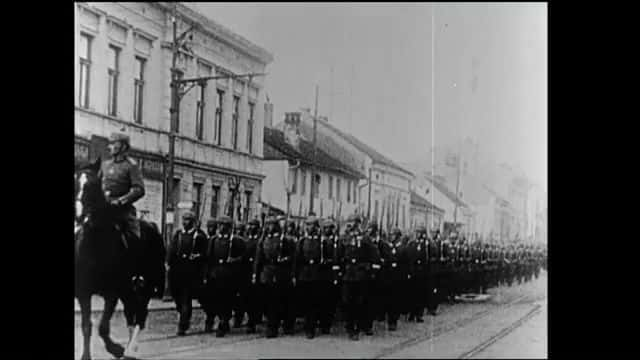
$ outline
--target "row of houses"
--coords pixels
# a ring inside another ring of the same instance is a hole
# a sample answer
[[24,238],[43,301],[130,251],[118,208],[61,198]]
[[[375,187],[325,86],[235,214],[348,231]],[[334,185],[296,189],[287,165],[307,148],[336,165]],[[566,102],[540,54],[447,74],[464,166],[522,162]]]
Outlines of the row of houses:
[[[422,225],[443,229],[455,227],[469,231],[485,227],[495,229],[496,219],[487,217],[483,218],[439,177],[409,170],[353,136],[341,130],[324,117],[317,118],[314,144],[314,119],[308,108],[286,113],[284,120],[273,123],[274,104],[268,101],[264,89],[267,78],[214,80],[190,90],[181,101],[175,151],[175,168],[173,180],[167,177],[169,142],[173,20],[177,22],[179,34],[195,23],[190,44],[191,51],[182,51],[178,59],[179,73],[186,78],[266,72],[274,57],[266,50],[203,15],[183,3],[120,3],[80,2],[75,4],[75,158],[77,162],[106,157],[107,138],[114,131],[130,135],[133,156],[141,166],[147,194],[136,204],[141,216],[163,225],[170,234],[183,211],[194,211],[202,223],[224,214],[242,221],[272,213],[301,218],[311,213],[340,220],[356,213],[375,220],[386,229],[397,227],[407,230]],[[162,214],[170,202],[180,204],[171,217],[163,219]],[[167,190],[168,181],[173,182],[171,195]]]

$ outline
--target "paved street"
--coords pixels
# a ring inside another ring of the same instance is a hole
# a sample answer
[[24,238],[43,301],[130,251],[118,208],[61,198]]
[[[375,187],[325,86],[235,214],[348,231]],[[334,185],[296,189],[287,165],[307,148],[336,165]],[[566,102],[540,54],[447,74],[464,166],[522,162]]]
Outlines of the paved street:
[[536,315],[521,326],[512,332],[485,349],[476,354],[471,358],[548,358],[547,328],[547,309],[546,304],[541,307],[541,312]]
[[[200,309],[194,310],[191,333],[185,337],[175,338],[177,312],[161,310],[149,313],[148,328],[141,335],[140,358],[151,359],[176,359],[221,358],[248,359],[260,357],[289,358],[293,357],[338,358],[378,357],[395,358],[444,358],[455,357],[474,348],[517,320],[546,298],[546,272],[540,278],[528,284],[490,290],[491,300],[485,303],[462,303],[441,305],[438,317],[425,317],[425,323],[420,324],[401,322],[397,332],[388,332],[382,323],[376,323],[375,336],[362,338],[357,342],[348,340],[342,324],[334,327],[331,335],[318,337],[312,340],[305,339],[299,322],[296,335],[269,339],[264,338],[263,333],[252,335],[244,335],[244,328],[233,329],[229,335],[221,339],[209,334],[202,334],[204,315]],[[475,355],[481,357],[493,357],[497,354],[507,354],[512,357],[544,356],[546,348],[546,323],[540,323],[539,319],[546,318],[546,312],[531,319],[520,328]],[[115,340],[124,344],[128,338],[123,313],[117,313],[112,322],[112,330]],[[95,335],[92,340],[93,354],[96,359],[109,358],[100,339]],[[80,328],[80,318],[76,314],[76,359],[80,356],[82,338]],[[99,314],[93,314],[94,328],[98,325]],[[546,310],[546,302],[541,307]]]

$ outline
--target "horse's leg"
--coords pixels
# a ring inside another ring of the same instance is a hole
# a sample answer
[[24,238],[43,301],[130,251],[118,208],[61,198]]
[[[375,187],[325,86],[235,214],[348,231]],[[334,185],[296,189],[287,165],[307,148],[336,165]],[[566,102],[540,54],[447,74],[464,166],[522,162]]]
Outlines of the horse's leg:
[[92,326],[91,317],[91,296],[82,296],[78,298],[81,311],[81,324],[83,339],[83,349],[82,353],[81,360],[91,360],[91,347],[90,349],[91,341]]
[[148,315],[148,306],[151,296],[150,294],[145,294],[140,298],[138,299],[136,311],[136,320],[132,338],[131,343],[131,350],[134,355],[138,349],[138,337],[140,333],[145,327],[146,320]]
[[106,350],[112,355],[117,358],[121,358],[124,354],[124,348],[120,345],[114,342],[110,337],[110,321],[114,313],[118,298],[115,296],[104,296],[104,310],[101,319],[99,327],[99,335],[104,341]]
[[129,336],[125,352],[125,356],[130,356],[130,348],[132,341],[134,331],[136,306],[135,301],[132,300],[132,297],[127,294],[122,299],[124,307],[124,312],[126,320],[128,331]]

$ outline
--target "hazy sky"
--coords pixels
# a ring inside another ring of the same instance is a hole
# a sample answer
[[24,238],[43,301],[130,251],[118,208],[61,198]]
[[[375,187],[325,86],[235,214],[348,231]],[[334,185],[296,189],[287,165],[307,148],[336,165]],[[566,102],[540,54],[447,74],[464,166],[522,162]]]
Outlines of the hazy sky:
[[[547,9],[544,3],[481,4],[375,3],[193,3],[192,7],[272,53],[275,59],[267,68],[266,91],[275,107],[274,122],[280,122],[285,112],[315,105],[315,84],[320,85],[319,114],[329,116],[329,121],[354,135],[393,159],[402,162],[426,160],[433,133],[436,145],[452,143],[462,135],[471,135],[480,143],[481,151],[492,159],[517,165],[546,190],[547,175]],[[435,106],[432,119],[432,45],[434,46]]]

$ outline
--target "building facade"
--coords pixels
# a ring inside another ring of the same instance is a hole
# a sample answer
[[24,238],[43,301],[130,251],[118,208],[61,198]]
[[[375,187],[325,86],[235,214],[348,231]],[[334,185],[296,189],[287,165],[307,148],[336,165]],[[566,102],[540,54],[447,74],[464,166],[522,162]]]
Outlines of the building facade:
[[419,226],[424,226],[428,229],[440,229],[442,225],[444,217],[444,210],[430,203],[429,201],[412,190],[411,193],[411,229],[414,229]]
[[[317,123],[317,143],[319,148],[362,176],[362,180],[358,182],[356,191],[357,205],[357,212],[371,219],[375,219],[384,227],[397,227],[407,230],[410,226],[410,197],[411,182],[414,175],[410,172],[351,135],[344,132],[331,125],[326,117],[320,117]],[[300,130],[305,139],[313,139],[313,117],[308,109],[303,109]],[[285,128],[281,123],[281,128]]]
[[[300,129],[301,112],[286,113],[283,130],[265,127],[264,148],[264,160],[265,178],[263,188],[263,202],[267,205],[291,216],[301,218],[307,216],[311,211],[321,217],[331,217],[340,221],[355,213],[358,205],[355,196],[357,183],[363,176],[348,167],[319,148],[314,156],[313,143],[301,136]],[[311,206],[311,191],[313,191],[313,210]],[[315,172],[315,181],[312,181],[312,172]]]
[[209,81],[205,87],[196,86],[182,98],[175,147],[174,194],[166,194],[166,176],[169,145],[173,24],[172,13],[177,10],[178,35],[184,32],[190,24],[194,25],[189,51],[181,51],[177,65],[183,79],[220,74],[229,75],[263,71],[274,58],[266,51],[181,3],[95,3],[75,4],[75,153],[77,161],[92,160],[99,156],[104,157],[107,139],[112,132],[123,132],[130,136],[133,156],[139,160],[144,176],[146,196],[135,204],[141,214],[160,225],[162,211],[170,195],[180,206],[173,219],[167,217],[168,226],[186,210],[193,210],[203,222],[228,210],[232,201],[236,203],[235,215],[247,218],[257,212],[263,177],[262,164],[264,107],[264,77],[253,78],[250,84],[245,80],[225,80]]

